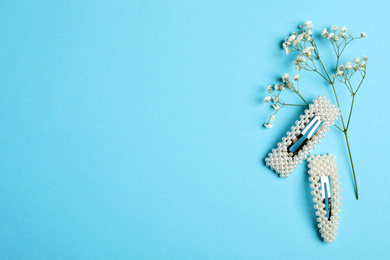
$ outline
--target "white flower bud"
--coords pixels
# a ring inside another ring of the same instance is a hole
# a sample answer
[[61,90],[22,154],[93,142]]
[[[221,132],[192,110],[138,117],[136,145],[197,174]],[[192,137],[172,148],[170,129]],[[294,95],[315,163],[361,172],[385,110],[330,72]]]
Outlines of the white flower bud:
[[270,117],[270,121],[274,121],[275,119],[275,115],[273,115]]
[[369,57],[364,55],[363,58],[363,60],[368,61],[369,59]]
[[285,73],[282,77],[283,82],[289,81],[289,76],[291,76],[287,73]]
[[347,27],[344,26],[339,29],[343,32],[346,32],[347,31]]
[[293,80],[298,81],[300,77],[299,74],[295,74],[294,76],[293,74]]
[[268,122],[264,124],[264,127],[268,128],[272,128],[272,124],[269,122]]
[[334,35],[334,33],[332,32],[328,34],[328,38],[329,40],[333,39]]
[[270,98],[272,97],[268,96],[264,98],[264,102],[268,102],[272,99]]
[[331,28],[332,31],[336,31],[338,28],[338,26],[337,25],[333,25]]
[[361,32],[361,37],[363,37],[363,38],[367,36],[368,35],[364,32]]
[[321,33],[322,37],[324,37],[324,38],[328,36],[328,32],[326,28],[324,28]]

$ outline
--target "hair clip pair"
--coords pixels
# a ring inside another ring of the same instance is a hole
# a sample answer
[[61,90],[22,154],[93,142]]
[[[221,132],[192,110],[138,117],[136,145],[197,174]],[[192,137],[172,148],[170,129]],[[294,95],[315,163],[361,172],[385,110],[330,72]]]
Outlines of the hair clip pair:
[[[316,148],[316,144],[321,142],[321,138],[325,137],[325,133],[329,131],[331,126],[340,114],[339,108],[337,108],[327,100],[325,96],[318,96],[304,113],[287,134],[277,145],[277,149],[272,149],[272,151],[265,160],[267,165],[277,172],[280,177],[288,177],[298,165],[311,154],[312,149]],[[341,196],[339,195],[340,191],[335,157],[331,154],[328,155],[316,156],[311,155],[308,159],[309,162],[310,186],[313,189],[312,194],[315,196],[313,200],[316,204],[315,206],[318,224],[322,238],[327,242],[332,243],[337,235],[338,217]]]

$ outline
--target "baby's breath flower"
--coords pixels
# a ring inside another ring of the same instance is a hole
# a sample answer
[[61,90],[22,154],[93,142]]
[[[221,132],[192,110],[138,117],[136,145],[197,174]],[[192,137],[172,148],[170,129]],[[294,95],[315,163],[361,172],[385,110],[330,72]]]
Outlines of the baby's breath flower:
[[363,60],[368,61],[369,59],[369,57],[365,55],[363,56]]
[[270,93],[272,93],[272,86],[270,84],[267,88],[267,91]]
[[306,39],[309,43],[310,42],[312,41],[312,37],[311,36],[307,36]]
[[354,71],[357,71],[358,69],[358,65],[355,64],[353,67]]
[[346,38],[347,36],[348,35],[344,32],[339,32],[338,35],[339,38]]
[[363,37],[363,38],[367,36],[368,35],[364,32],[361,32],[361,37]]
[[338,28],[338,26],[337,25],[333,25],[331,28],[332,31],[336,31]]
[[289,76],[291,76],[287,73],[285,73],[282,77],[283,82],[285,82],[289,81]]
[[268,102],[272,99],[270,98],[272,97],[268,96],[264,98],[264,102]]
[[343,71],[339,70],[336,72],[336,76],[341,76],[345,73]]
[[306,21],[304,24],[305,27],[309,30],[311,30],[313,28],[312,21]]
[[272,128],[273,125],[269,122],[268,122],[264,124],[264,127],[268,128]]
[[324,38],[328,36],[328,32],[326,28],[324,28],[321,33],[322,37],[324,37]]
[[359,64],[359,67],[362,69],[364,69],[366,66],[365,62],[363,61],[362,60]]
[[285,48],[285,54],[287,55],[292,51],[288,48],[289,47]]
[[278,110],[279,109],[279,105],[278,104],[274,104],[272,105],[273,109]]
[[353,65],[349,60],[348,63],[347,61],[344,68],[346,69],[344,70],[348,70],[352,69]]
[[300,65],[296,65],[295,68],[297,71],[300,71],[302,67]]
[[344,69],[344,65],[339,65],[338,69],[336,70],[343,71]]
[[279,102],[278,101],[278,97],[277,96],[273,96],[275,97],[272,97],[272,101],[275,103]]
[[338,41],[339,37],[335,36],[333,38],[334,41]]
[[279,90],[279,85],[277,84],[274,85],[274,90]]
[[308,56],[309,58],[312,54],[312,50],[313,52],[314,48],[313,46],[309,46],[302,50],[302,54]]
[[283,88],[285,88],[283,84],[279,84],[279,90],[281,91],[285,89]]
[[344,26],[340,28],[341,32],[346,32],[347,31],[347,27]]
[[270,121],[274,121],[275,119],[275,115],[271,115],[273,116],[270,116]]
[[355,63],[359,63],[360,62],[360,58],[358,57],[354,59],[353,62]]
[[299,29],[303,29],[304,27],[303,23],[302,25],[301,23],[298,27]]
[[297,40],[298,44],[302,41],[304,36],[301,34],[300,33],[297,37],[296,42]]
[[300,77],[299,74],[295,74],[294,76],[293,74],[293,80],[298,81]]
[[312,30],[308,30],[306,31],[307,35],[312,35],[313,31],[312,33]]
[[328,34],[328,38],[329,40],[333,39],[334,35],[334,33],[332,32]]

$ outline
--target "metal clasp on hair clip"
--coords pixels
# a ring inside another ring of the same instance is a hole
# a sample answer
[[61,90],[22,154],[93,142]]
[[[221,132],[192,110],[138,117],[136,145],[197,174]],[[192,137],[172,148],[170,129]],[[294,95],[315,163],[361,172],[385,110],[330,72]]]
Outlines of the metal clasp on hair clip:
[[[315,132],[322,122],[319,116],[315,116],[314,119],[311,120],[309,124],[307,124],[303,131],[295,138],[287,148],[288,151],[293,153],[293,156],[297,155],[300,150],[306,145],[307,141],[311,139],[311,138],[315,133]],[[293,151],[292,152],[292,147],[302,138],[305,136],[308,131],[309,130],[310,130],[313,125],[315,125],[314,126],[307,136],[297,148]]]
[[341,205],[340,201],[341,197],[340,194],[341,190],[339,187],[340,184],[337,166],[336,157],[331,154],[328,155],[316,156],[311,155],[308,159],[309,175],[310,175],[309,179],[311,182],[310,187],[314,190],[311,192],[314,197],[312,201],[316,203],[314,207],[317,211],[315,213],[317,217],[317,221],[319,222],[318,226],[321,236],[325,242],[332,243],[335,239],[337,235],[337,230],[340,210],[339,208]]
[[266,165],[270,167],[282,177],[288,177],[302,160],[307,158],[312,149],[316,147],[316,143],[321,143],[321,138],[325,137],[325,133],[329,131],[331,126],[340,114],[339,109],[323,96],[318,96],[309,107],[300,117],[300,120],[295,122],[295,126],[291,126],[291,131],[287,132],[286,137],[283,137],[281,142],[277,143],[277,148],[273,149],[271,153],[269,153],[266,159]]

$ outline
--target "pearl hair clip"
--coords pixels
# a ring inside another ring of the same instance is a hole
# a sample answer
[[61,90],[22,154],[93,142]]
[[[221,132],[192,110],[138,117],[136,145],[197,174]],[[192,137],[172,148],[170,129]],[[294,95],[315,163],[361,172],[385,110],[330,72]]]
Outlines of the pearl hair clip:
[[310,187],[314,190],[311,192],[314,197],[312,201],[316,203],[314,208],[317,209],[316,214],[321,236],[325,242],[332,243],[336,237],[340,210],[339,208],[341,205],[340,201],[341,197],[340,194],[341,190],[339,187],[340,183],[339,178],[336,160],[336,156],[329,154],[330,155],[315,156],[311,155],[308,159],[309,175],[310,175],[309,179],[311,182]]
[[309,106],[300,117],[300,120],[295,121],[295,126],[291,126],[291,131],[287,132],[287,136],[282,138],[282,142],[279,142],[276,149],[272,149],[272,151],[265,160],[267,166],[274,170],[282,177],[288,177],[302,160],[307,158],[308,154],[310,154],[312,149],[316,147],[316,143],[321,143],[321,138],[325,137],[325,133],[329,131],[331,126],[340,114],[339,108],[337,108],[327,100],[325,96],[318,96],[318,99],[315,99]]

